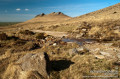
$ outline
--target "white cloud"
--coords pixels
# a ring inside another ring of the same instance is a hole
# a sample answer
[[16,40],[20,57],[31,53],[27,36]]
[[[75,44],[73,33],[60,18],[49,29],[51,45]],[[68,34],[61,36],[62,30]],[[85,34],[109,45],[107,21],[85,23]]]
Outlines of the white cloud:
[[22,9],[18,8],[17,7],[16,11],[20,11]]
[[26,8],[25,11],[29,11],[30,10]]

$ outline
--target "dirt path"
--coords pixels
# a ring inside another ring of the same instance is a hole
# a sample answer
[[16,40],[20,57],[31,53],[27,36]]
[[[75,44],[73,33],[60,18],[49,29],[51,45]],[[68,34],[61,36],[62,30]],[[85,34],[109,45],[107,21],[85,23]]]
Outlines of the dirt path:
[[68,36],[67,32],[62,32],[52,31],[48,31],[36,30],[32,30],[33,32],[37,32],[42,33],[43,32],[49,35],[56,36],[54,37],[59,37]]

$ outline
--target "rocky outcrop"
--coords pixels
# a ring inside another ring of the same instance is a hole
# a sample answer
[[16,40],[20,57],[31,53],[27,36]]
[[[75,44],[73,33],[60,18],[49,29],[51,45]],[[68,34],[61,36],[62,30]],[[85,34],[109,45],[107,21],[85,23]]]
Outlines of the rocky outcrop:
[[34,17],[41,17],[45,15],[46,14],[42,13],[40,14]]
[[21,58],[15,63],[10,64],[7,69],[3,76],[3,79],[49,79],[49,70],[50,72],[49,68],[50,70],[49,58],[47,54],[45,53],[41,53],[33,54],[29,53],[27,54]]

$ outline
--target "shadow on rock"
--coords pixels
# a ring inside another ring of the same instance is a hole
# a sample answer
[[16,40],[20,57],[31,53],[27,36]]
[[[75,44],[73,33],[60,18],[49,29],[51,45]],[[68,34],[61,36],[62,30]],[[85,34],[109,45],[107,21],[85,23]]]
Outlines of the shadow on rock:
[[59,71],[69,68],[71,64],[73,64],[75,63],[69,60],[54,60],[56,61],[51,61],[51,66],[53,71]]

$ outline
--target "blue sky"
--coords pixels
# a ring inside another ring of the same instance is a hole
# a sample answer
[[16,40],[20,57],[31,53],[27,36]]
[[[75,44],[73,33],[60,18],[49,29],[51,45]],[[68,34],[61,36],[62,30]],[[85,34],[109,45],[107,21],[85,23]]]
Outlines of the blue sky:
[[81,15],[94,11],[110,6],[116,4],[120,2],[120,0],[0,0],[0,22],[19,22],[28,20],[34,17],[38,14],[43,13],[47,14],[53,12],[59,12],[59,11],[64,13],[72,17],[80,16]]

